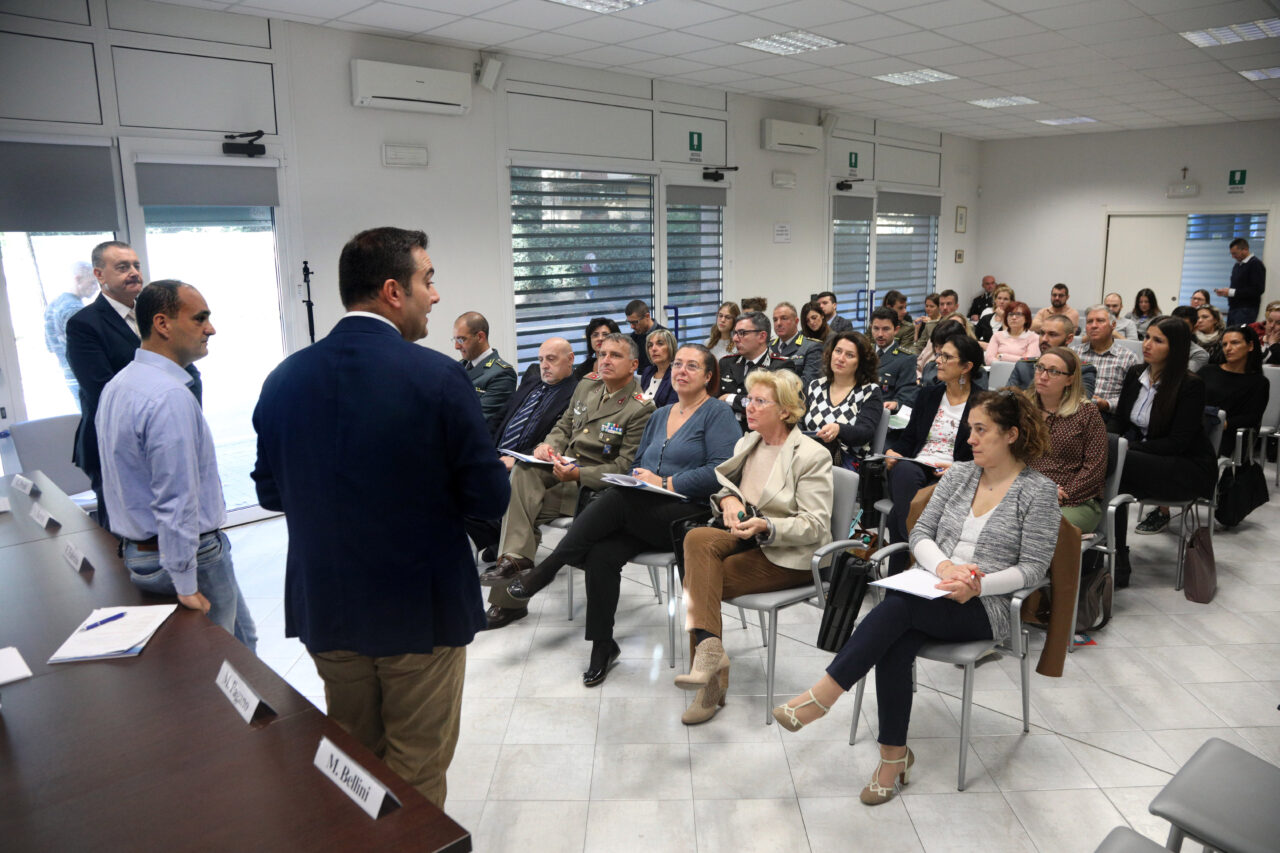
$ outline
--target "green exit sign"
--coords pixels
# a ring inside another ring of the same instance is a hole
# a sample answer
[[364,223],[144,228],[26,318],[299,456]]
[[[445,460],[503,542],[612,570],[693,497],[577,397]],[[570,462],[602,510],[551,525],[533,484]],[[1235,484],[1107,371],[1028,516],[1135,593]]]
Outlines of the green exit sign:
[[849,152],[849,164],[848,164],[850,168],[858,168],[858,152]]
[[702,151],[703,145],[703,135],[701,132],[691,131],[689,133],[689,150],[693,152],[698,152]]
[[1246,182],[1247,171],[1242,169],[1240,170],[1231,170],[1229,173],[1229,186],[1244,186]]

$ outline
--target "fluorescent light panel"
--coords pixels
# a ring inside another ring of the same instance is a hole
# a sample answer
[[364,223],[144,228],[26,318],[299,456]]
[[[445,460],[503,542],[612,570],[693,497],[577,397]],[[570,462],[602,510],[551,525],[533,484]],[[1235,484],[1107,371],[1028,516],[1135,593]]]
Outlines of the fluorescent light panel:
[[1095,123],[1097,120],[1087,117],[1079,116],[1075,117],[1056,119],[1046,119],[1036,120],[1040,123],[1052,126],[1060,126],[1090,123]]
[[605,14],[626,10],[646,4],[652,0],[549,0],[553,2],[598,13]]
[[1004,96],[968,101],[969,104],[989,109],[1003,107],[1038,104],[1038,101],[1022,96]]
[[902,72],[874,76],[877,80],[898,85],[914,85],[958,79],[955,75],[952,75],[932,69],[921,69],[916,71]]
[[842,45],[842,43],[820,35],[800,30],[795,30],[741,42],[737,45],[779,55],[790,55],[818,50]]
[[1181,36],[1196,46],[1204,48],[1241,42],[1280,37],[1280,18],[1271,18],[1246,23],[1210,28],[1205,30],[1181,32]]
[[1267,68],[1241,71],[1237,72],[1247,79],[1253,81],[1259,81],[1269,79],[1280,79],[1280,67],[1272,67]]

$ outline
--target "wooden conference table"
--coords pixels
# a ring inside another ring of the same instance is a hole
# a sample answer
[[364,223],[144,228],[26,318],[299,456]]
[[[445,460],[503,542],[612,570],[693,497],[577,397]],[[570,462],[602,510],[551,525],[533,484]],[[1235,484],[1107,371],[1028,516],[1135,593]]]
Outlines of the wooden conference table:
[[[0,480],[0,496],[10,499],[11,512],[0,514],[0,647],[17,646],[34,677],[0,686],[0,849],[7,851],[170,849],[471,851],[470,834],[408,785],[231,636],[199,613],[179,607],[154,635],[141,655],[128,659],[50,665],[45,662],[95,607],[166,603],[172,600],[143,595],[129,581],[113,539],[39,472],[28,474],[42,491],[34,499],[10,488],[11,477]],[[322,734],[392,791],[403,805],[375,821],[312,764]],[[225,659],[276,713],[247,725],[214,683]],[[72,542],[85,554],[93,570],[75,571],[63,557],[66,542]],[[37,500],[62,526],[41,529],[28,513]]]

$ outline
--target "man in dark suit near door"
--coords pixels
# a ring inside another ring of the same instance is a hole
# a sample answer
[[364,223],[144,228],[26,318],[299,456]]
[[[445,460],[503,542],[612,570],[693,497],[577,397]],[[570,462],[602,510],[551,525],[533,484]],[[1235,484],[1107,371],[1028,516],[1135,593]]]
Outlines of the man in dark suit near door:
[[1235,261],[1231,274],[1229,288],[1215,288],[1216,295],[1228,297],[1228,310],[1226,320],[1228,327],[1254,322],[1257,318],[1265,285],[1266,270],[1261,260],[1251,254],[1247,240],[1236,237],[1229,245],[1230,255]]
[[[94,247],[91,257],[93,272],[101,291],[94,301],[71,317],[66,324],[66,357],[78,383],[81,408],[81,421],[76,433],[72,459],[89,477],[97,500],[97,520],[102,527],[109,529],[104,499],[95,420],[99,398],[105,386],[119,371],[132,362],[141,342],[134,307],[137,296],[144,285],[139,257],[126,242],[108,241]],[[193,364],[185,368],[195,381],[191,388],[197,399],[201,399],[200,374]]]

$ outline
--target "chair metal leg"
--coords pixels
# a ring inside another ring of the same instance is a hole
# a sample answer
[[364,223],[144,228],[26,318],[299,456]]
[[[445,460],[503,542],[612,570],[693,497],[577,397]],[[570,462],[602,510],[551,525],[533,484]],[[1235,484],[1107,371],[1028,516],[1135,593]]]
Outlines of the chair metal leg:
[[661,587],[658,574],[658,570],[656,566],[650,565],[648,567],[651,583],[657,602],[660,604],[662,600]]
[[741,626],[743,630],[746,630],[748,626],[747,622],[747,618],[745,614],[745,610],[741,607],[738,608]]
[[970,731],[972,697],[975,668],[974,664],[967,664],[964,669],[962,696],[961,732],[959,751],[957,791],[964,791],[965,785],[965,774]]
[[767,647],[772,648],[769,637],[766,622],[766,615],[764,611],[759,611],[760,628],[762,639],[762,644]]
[[[774,692],[776,653],[777,623],[778,610],[774,609],[768,612],[769,627],[766,681],[766,687],[767,699],[765,707],[766,724],[771,725],[774,721],[772,714],[772,710],[774,706]],[[761,611],[762,624],[765,617],[765,612]]]
[[668,601],[667,605],[669,629],[669,666],[674,669],[676,661],[676,568],[675,562],[670,562],[667,567],[668,573],[667,587],[668,591]]
[[850,731],[849,744],[854,745],[859,724],[861,707],[865,690],[865,676],[858,681],[855,690],[853,717]]
[[1029,733],[1029,715],[1030,705],[1029,700],[1031,680],[1030,675],[1030,655],[1028,649],[1029,633],[1026,629],[1022,629],[1022,654],[1020,663],[1022,683],[1021,687],[1022,693],[1023,733]]
[[574,571],[573,567],[569,567],[567,579],[567,609],[566,620],[572,622],[574,618],[573,598],[574,590]]
[[1185,836],[1181,828],[1175,826],[1171,826],[1165,847],[1169,850],[1174,851],[1180,851]]

